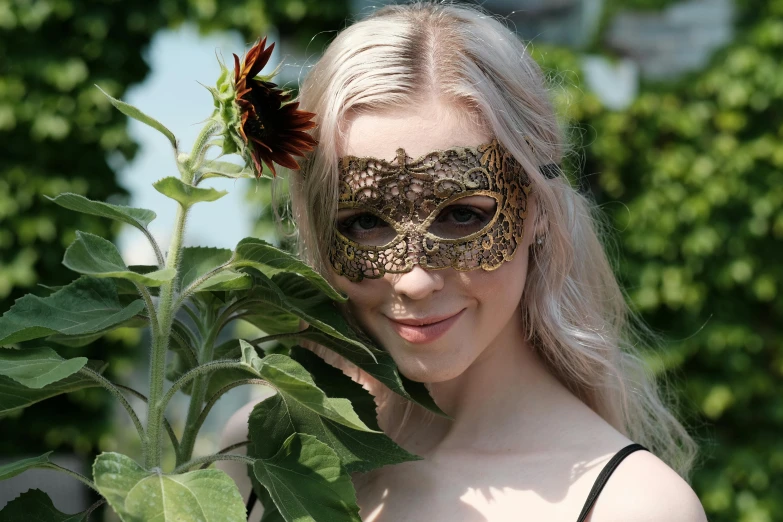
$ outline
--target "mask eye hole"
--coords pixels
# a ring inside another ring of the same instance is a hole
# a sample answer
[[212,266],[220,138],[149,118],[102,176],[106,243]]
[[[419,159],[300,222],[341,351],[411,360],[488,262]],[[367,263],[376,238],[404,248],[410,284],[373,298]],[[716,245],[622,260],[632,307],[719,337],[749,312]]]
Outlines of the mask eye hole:
[[356,243],[369,246],[382,246],[392,241],[397,235],[396,230],[386,221],[381,217],[371,212],[361,209],[340,209],[337,216],[336,227],[337,231],[346,238]]
[[429,225],[428,232],[442,239],[459,239],[480,232],[492,222],[498,211],[498,203],[495,198],[483,195],[476,195],[472,196],[466,196],[453,201],[440,210],[433,222]]

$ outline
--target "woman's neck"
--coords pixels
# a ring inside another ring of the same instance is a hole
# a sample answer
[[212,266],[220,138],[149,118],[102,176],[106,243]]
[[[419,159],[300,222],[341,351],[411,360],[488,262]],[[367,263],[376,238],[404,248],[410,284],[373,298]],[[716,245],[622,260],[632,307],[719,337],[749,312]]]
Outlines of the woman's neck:
[[428,385],[431,395],[439,406],[455,420],[437,417],[429,423],[418,409],[398,438],[401,445],[417,454],[428,457],[454,452],[488,454],[536,454],[561,447],[570,440],[583,439],[584,433],[568,426],[581,426],[580,430],[598,423],[602,424],[600,417],[564,387],[545,367],[526,339],[520,321],[512,320],[465,372],[453,379]]

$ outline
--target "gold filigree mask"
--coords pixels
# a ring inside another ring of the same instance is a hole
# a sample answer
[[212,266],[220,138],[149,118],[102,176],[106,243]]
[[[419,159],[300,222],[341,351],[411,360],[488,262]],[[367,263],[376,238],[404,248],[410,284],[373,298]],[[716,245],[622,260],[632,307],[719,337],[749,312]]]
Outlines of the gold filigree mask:
[[392,161],[366,157],[347,156],[340,159],[338,218],[328,258],[337,273],[357,282],[365,278],[379,278],[388,273],[410,272],[416,264],[426,269],[452,268],[462,271],[481,269],[489,271],[512,259],[523,237],[530,183],[529,177],[511,154],[496,140],[477,147],[459,147],[432,152],[412,160],[401,147]]

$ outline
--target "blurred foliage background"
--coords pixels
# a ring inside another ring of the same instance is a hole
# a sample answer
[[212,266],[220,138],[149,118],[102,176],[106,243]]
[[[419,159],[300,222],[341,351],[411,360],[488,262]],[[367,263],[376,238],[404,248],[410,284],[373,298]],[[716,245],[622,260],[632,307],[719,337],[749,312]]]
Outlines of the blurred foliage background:
[[[273,26],[285,30],[288,37],[308,41],[316,32],[341,26],[348,13],[347,2],[308,0],[285,2],[257,0],[133,0],[0,0],[0,217],[0,312],[6,312],[21,295],[38,292],[36,284],[62,285],[77,277],[61,264],[66,247],[74,240],[77,229],[112,238],[120,231],[107,220],[62,209],[44,198],[68,191],[115,204],[128,204],[129,194],[117,183],[116,172],[133,159],[137,146],[127,134],[127,120],[94,86],[98,84],[116,98],[122,98],[129,86],[142,82],[150,71],[142,55],[156,32],[190,21],[202,30],[231,29],[240,31],[248,43]],[[14,417],[0,419],[0,457],[42,453],[43,449],[77,453],[89,464],[113,435],[112,412],[113,399],[101,389],[91,388],[38,403]],[[62,349],[64,355],[71,353],[108,361],[107,377],[127,374],[136,361],[144,357],[136,331],[128,330],[107,336],[85,348]]]
[[626,110],[609,110],[580,83],[579,62],[573,54],[562,50],[539,49],[542,65],[565,76],[565,91],[557,92],[567,119],[584,146],[577,158],[582,177],[616,230],[619,275],[630,299],[647,322],[667,339],[660,357],[650,358],[657,372],[668,373],[679,388],[681,408],[703,449],[692,483],[712,522],[768,522],[783,520],[783,308],[783,64],[783,1],[737,2],[736,33],[732,44],[715,54],[706,68],[667,84],[643,82],[638,96]]
[[[533,54],[560,84],[553,92],[576,139],[572,160],[584,191],[589,189],[614,226],[619,275],[631,301],[647,322],[668,339],[660,355],[649,359],[658,373],[670,375],[678,388],[681,410],[702,445],[702,458],[692,482],[712,522],[769,522],[783,519],[783,332],[783,263],[783,0],[736,0],[733,38],[701,69],[669,82],[643,80],[632,103],[621,109],[608,108],[585,84],[580,52],[536,43]],[[136,146],[126,133],[127,120],[107,103],[93,85],[98,82],[118,98],[150,72],[141,54],[157,31],[191,21],[204,31],[235,29],[250,43],[273,26],[292,44],[319,50],[357,7],[346,0],[134,0],[0,0],[0,312],[40,282],[57,286],[75,278],[59,263],[77,229],[103,235],[116,233],[106,221],[67,211],[50,203],[42,196],[72,191],[94,199],[126,204],[129,195],[116,182],[116,172],[134,157]],[[110,436],[109,397],[97,388],[37,404],[17,417],[0,419],[0,457],[42,450],[73,451],[92,460],[102,437]],[[613,59],[619,56],[605,38],[611,18],[628,9],[659,11],[678,2],[671,0],[605,1],[598,30],[584,51]],[[109,374],[123,372],[139,358],[138,339],[121,334],[93,343],[87,356],[110,361]],[[255,234],[266,237],[273,233],[271,202],[266,182],[250,189],[248,197],[262,207]]]

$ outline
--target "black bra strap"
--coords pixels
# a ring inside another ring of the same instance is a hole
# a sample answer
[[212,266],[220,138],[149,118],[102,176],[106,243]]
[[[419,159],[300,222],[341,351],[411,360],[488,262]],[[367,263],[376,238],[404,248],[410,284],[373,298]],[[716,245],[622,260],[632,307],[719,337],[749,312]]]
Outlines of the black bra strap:
[[584,522],[593,505],[613,472],[625,457],[638,450],[650,451],[639,444],[633,443],[618,451],[606,465],[598,477],[589,494],[586,502],[581,512],[577,522]]

